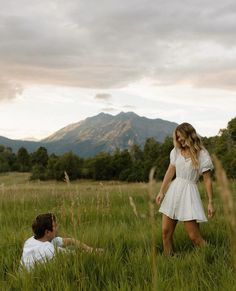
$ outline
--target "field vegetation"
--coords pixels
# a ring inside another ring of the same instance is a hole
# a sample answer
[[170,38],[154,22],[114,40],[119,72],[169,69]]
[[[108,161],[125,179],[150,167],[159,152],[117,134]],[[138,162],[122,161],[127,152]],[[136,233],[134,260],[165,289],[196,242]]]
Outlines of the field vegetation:
[[[9,173],[0,175],[0,290],[131,290],[153,290],[154,286],[158,290],[196,290],[200,291],[213,290],[231,291],[236,290],[236,278],[233,266],[233,259],[230,242],[228,224],[223,213],[223,207],[217,186],[214,184],[216,214],[213,220],[201,225],[202,234],[208,242],[208,246],[202,249],[194,248],[188,238],[180,222],[174,236],[175,256],[168,258],[162,255],[161,228],[161,216],[158,212],[158,207],[154,205],[154,230],[152,220],[150,216],[150,199],[148,193],[148,183],[129,183],[114,181],[103,182],[83,180],[71,182],[41,181],[29,181],[29,173]],[[34,271],[28,272],[19,270],[19,263],[24,241],[32,235],[31,224],[37,214],[51,211],[56,214],[59,224],[59,235],[64,236],[74,237],[92,246],[101,247],[105,250],[103,255],[85,253],[78,249],[71,249],[69,253],[58,254],[55,259],[47,263],[35,266]],[[207,204],[207,196],[203,186],[200,181],[199,186],[204,206]],[[236,201],[236,183],[231,181],[230,186],[234,201]],[[155,265],[153,265],[153,234],[156,252]],[[158,191],[159,183],[153,186]]]

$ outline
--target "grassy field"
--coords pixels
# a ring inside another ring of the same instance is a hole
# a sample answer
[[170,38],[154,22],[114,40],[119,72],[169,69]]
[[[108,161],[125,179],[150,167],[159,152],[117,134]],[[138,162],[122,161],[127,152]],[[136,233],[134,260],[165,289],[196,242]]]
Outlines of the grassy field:
[[[100,182],[81,181],[68,184],[52,182],[28,182],[28,174],[11,173],[0,177],[0,290],[136,290],[153,290],[152,243],[151,221],[149,213],[147,184],[140,183],[130,184],[115,182]],[[201,225],[202,234],[210,244],[203,249],[197,249],[193,247],[186,234],[181,223],[177,226],[174,239],[175,255],[169,258],[164,257],[162,253],[161,230],[161,216],[155,206],[155,243],[157,252],[156,263],[157,274],[156,289],[181,291],[196,290],[214,290],[231,291],[236,290],[236,277],[232,267],[232,259],[227,224],[224,218],[221,201],[214,185],[216,214],[212,221]],[[87,244],[105,249],[104,255],[88,254],[76,249],[67,254],[60,254],[52,261],[43,265],[39,265],[30,273],[19,271],[19,263],[24,240],[31,236],[31,222],[37,214],[50,211],[56,214],[59,224],[59,236],[75,237]],[[199,185],[204,205],[206,206],[207,201],[203,186]],[[131,206],[129,197],[131,196],[137,210],[137,216]],[[235,201],[236,184],[232,182],[231,186]]]

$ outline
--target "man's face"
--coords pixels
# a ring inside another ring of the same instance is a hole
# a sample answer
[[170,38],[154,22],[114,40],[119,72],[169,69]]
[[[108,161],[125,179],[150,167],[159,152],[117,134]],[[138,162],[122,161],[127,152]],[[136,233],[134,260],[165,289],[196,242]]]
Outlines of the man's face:
[[53,240],[56,236],[57,234],[57,230],[58,226],[56,222],[54,221],[53,220],[52,227],[53,225],[52,231],[48,230],[47,229],[45,235],[46,233],[47,237],[48,241],[49,241]]

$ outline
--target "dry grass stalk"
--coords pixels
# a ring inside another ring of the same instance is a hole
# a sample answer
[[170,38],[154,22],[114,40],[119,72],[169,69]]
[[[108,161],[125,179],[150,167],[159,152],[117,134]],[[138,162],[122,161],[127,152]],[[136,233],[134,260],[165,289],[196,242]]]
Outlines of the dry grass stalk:
[[0,188],[1,186],[1,192],[4,193],[5,186],[4,183],[1,183]]
[[78,225],[76,220],[75,211],[74,207],[75,205],[74,201],[71,201],[70,209],[71,219],[71,223],[73,227],[73,236],[76,237],[77,237],[77,231]]
[[157,168],[153,167],[150,172],[149,175],[149,183],[148,187],[149,203],[148,201],[149,206],[149,210],[151,229],[152,249],[152,282],[153,290],[156,291],[157,289],[157,262],[156,243],[156,237],[157,227],[155,222],[154,211],[154,205],[155,187],[156,182],[154,178],[154,174],[156,169]]
[[65,174],[64,181],[65,182],[67,183],[68,186],[70,184],[70,180],[68,175],[66,171],[64,171],[64,176]]
[[226,220],[228,223],[230,238],[231,245],[231,249],[233,257],[234,270],[236,271],[236,218],[234,210],[234,206],[232,194],[230,190],[229,183],[225,172],[219,159],[215,156],[214,155],[214,159],[216,170],[216,174],[218,185],[219,185],[220,195],[223,202],[223,207]]
[[61,220],[63,224],[66,224],[66,206],[64,197],[62,197],[62,202],[60,208],[60,210]]
[[99,212],[101,201],[100,194],[98,191],[97,196],[97,205],[96,203],[97,209],[97,214]]
[[109,193],[107,190],[106,195],[106,207],[109,208],[110,208],[110,202]]
[[139,216],[137,210],[136,206],[132,197],[130,196],[129,195],[129,200],[131,207],[133,210],[133,211],[137,218]]

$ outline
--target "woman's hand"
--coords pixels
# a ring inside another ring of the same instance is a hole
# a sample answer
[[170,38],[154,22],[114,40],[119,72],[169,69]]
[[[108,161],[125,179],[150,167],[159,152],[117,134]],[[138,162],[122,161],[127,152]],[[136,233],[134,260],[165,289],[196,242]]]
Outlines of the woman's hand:
[[212,202],[209,202],[208,205],[208,218],[212,218],[214,216],[215,212],[215,210]]
[[159,206],[162,201],[164,197],[164,194],[163,193],[159,193],[156,198],[156,202]]

